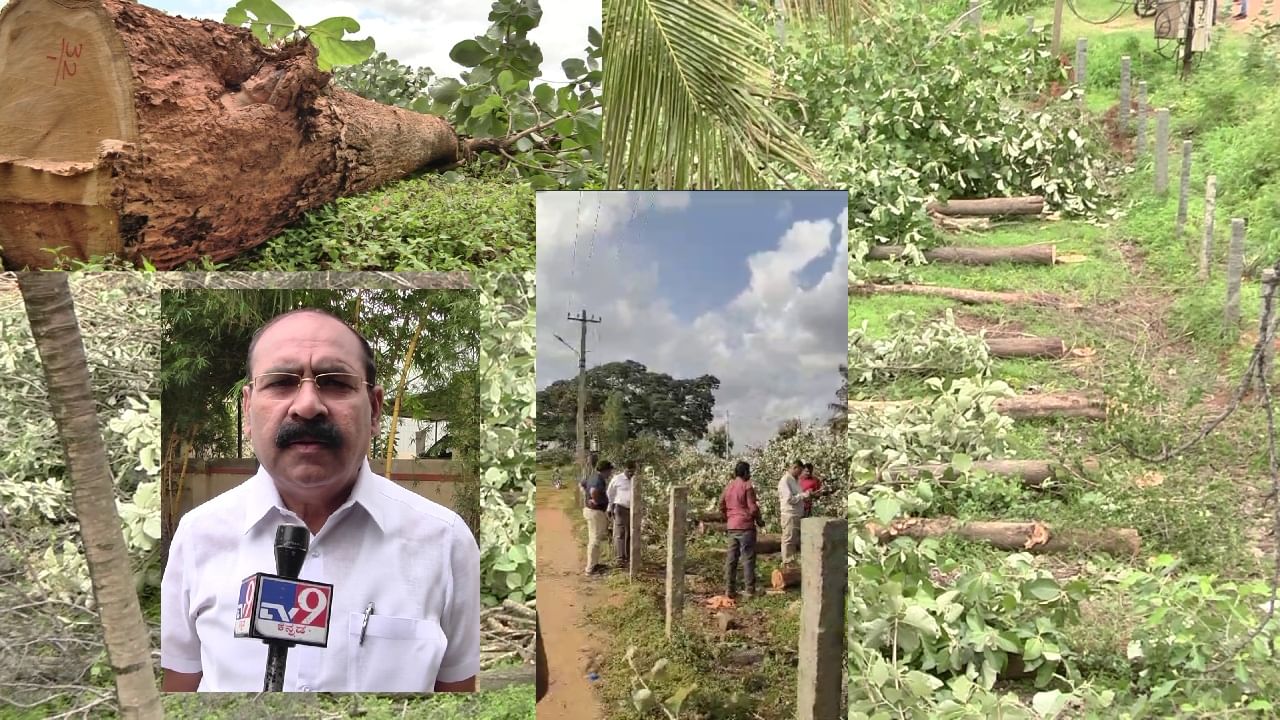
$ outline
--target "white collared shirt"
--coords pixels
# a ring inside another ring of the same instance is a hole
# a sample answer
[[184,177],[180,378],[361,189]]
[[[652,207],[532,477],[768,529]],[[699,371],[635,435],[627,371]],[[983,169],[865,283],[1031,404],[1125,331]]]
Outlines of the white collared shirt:
[[803,516],[803,500],[797,479],[787,471],[782,476],[778,485],[778,490],[780,505],[780,514],[786,516]]
[[623,472],[619,472],[611,480],[608,486],[606,494],[610,503],[630,508],[632,504],[632,480]]
[[[327,647],[294,646],[288,652],[284,685],[286,691],[432,692],[437,681],[456,683],[479,672],[480,628],[479,549],[470,531],[458,514],[373,473],[365,460],[350,497],[312,538],[299,579],[334,584]],[[298,516],[286,509],[270,475],[262,467],[251,479],[186,513],[175,531],[162,584],[161,667],[181,673],[203,673],[199,691],[261,691],[268,647],[260,640],[232,636],[240,582],[255,572],[275,573],[274,536],[280,523],[303,524]],[[363,644],[358,643],[366,606],[374,603]]]

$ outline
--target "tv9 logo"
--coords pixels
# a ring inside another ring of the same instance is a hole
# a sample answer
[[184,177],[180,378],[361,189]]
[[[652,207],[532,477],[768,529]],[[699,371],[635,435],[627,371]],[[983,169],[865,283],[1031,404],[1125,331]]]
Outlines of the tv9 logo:
[[265,576],[261,579],[260,600],[257,604],[259,619],[310,627],[328,628],[332,586]]

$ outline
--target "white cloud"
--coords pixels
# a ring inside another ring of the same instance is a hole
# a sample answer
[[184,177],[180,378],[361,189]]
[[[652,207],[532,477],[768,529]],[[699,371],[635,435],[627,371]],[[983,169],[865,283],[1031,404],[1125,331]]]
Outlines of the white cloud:
[[[731,431],[739,447],[765,442],[786,418],[825,419],[840,381],[837,369],[847,358],[847,252],[843,216],[819,221],[795,221],[772,249],[736,261],[748,263],[752,278],[735,299],[690,321],[679,318],[657,283],[664,260],[641,242],[621,238],[636,209],[641,223],[645,212],[680,212],[692,198],[658,193],[587,193],[579,203],[578,193],[540,193],[538,197],[538,385],[542,387],[576,373],[576,354],[553,337],[557,333],[576,348],[580,329],[565,316],[585,308],[604,322],[589,329],[589,365],[632,358],[653,370],[683,377],[713,374],[722,380],[716,403],[716,423],[731,416]],[[583,228],[596,219],[595,252],[609,261],[575,262],[574,231],[578,228],[578,254],[590,245],[591,232]],[[827,269],[811,287],[799,286],[799,273],[816,262]]]
[[[490,23],[488,19],[491,3],[481,0],[365,0],[358,3],[347,0],[314,0],[304,3],[299,0],[276,0],[298,23],[309,24],[329,17],[342,16],[355,18],[362,27],[356,38],[372,36],[378,49],[404,64],[431,67],[438,75],[457,76],[463,69],[449,59],[448,53],[457,42],[485,33]],[[559,82],[566,80],[560,63],[567,57],[584,57],[588,27],[601,28],[600,3],[577,0],[542,0],[543,16],[539,26],[530,33],[530,39],[541,47],[544,57],[542,68],[544,79]],[[220,20],[236,0],[147,0],[147,4],[174,14]]]

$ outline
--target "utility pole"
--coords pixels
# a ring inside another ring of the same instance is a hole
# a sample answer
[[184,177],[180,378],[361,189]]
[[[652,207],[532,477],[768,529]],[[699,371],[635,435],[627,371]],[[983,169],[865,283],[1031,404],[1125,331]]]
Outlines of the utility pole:
[[579,359],[578,392],[576,427],[576,457],[579,468],[585,467],[586,459],[585,422],[586,387],[585,383],[586,361],[586,340],[588,323],[601,323],[601,318],[588,316],[584,308],[578,317],[568,315],[566,319],[581,323],[580,346],[578,354]]
[[1184,81],[1189,78],[1192,70],[1193,60],[1193,52],[1192,48],[1196,30],[1196,18],[1197,4],[1196,0],[1189,0],[1187,19],[1185,30],[1184,43],[1181,73]]

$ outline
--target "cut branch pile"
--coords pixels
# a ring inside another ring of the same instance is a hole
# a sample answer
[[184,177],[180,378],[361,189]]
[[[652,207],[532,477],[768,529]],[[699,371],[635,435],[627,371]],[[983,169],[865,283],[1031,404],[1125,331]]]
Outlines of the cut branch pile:
[[1098,552],[1120,557],[1137,555],[1142,547],[1138,531],[1130,528],[1106,528],[1090,530],[1055,530],[1040,522],[964,521],[949,517],[921,518],[899,518],[887,526],[869,522],[867,528],[883,544],[899,536],[920,539],[952,536],[973,542],[982,542],[999,549],[1018,552],[1026,551],[1038,554],[1069,552]]
[[482,610],[481,617],[481,668],[486,670],[498,664],[517,660],[523,663],[533,663],[535,656],[536,600],[522,604],[506,599],[502,605]]

